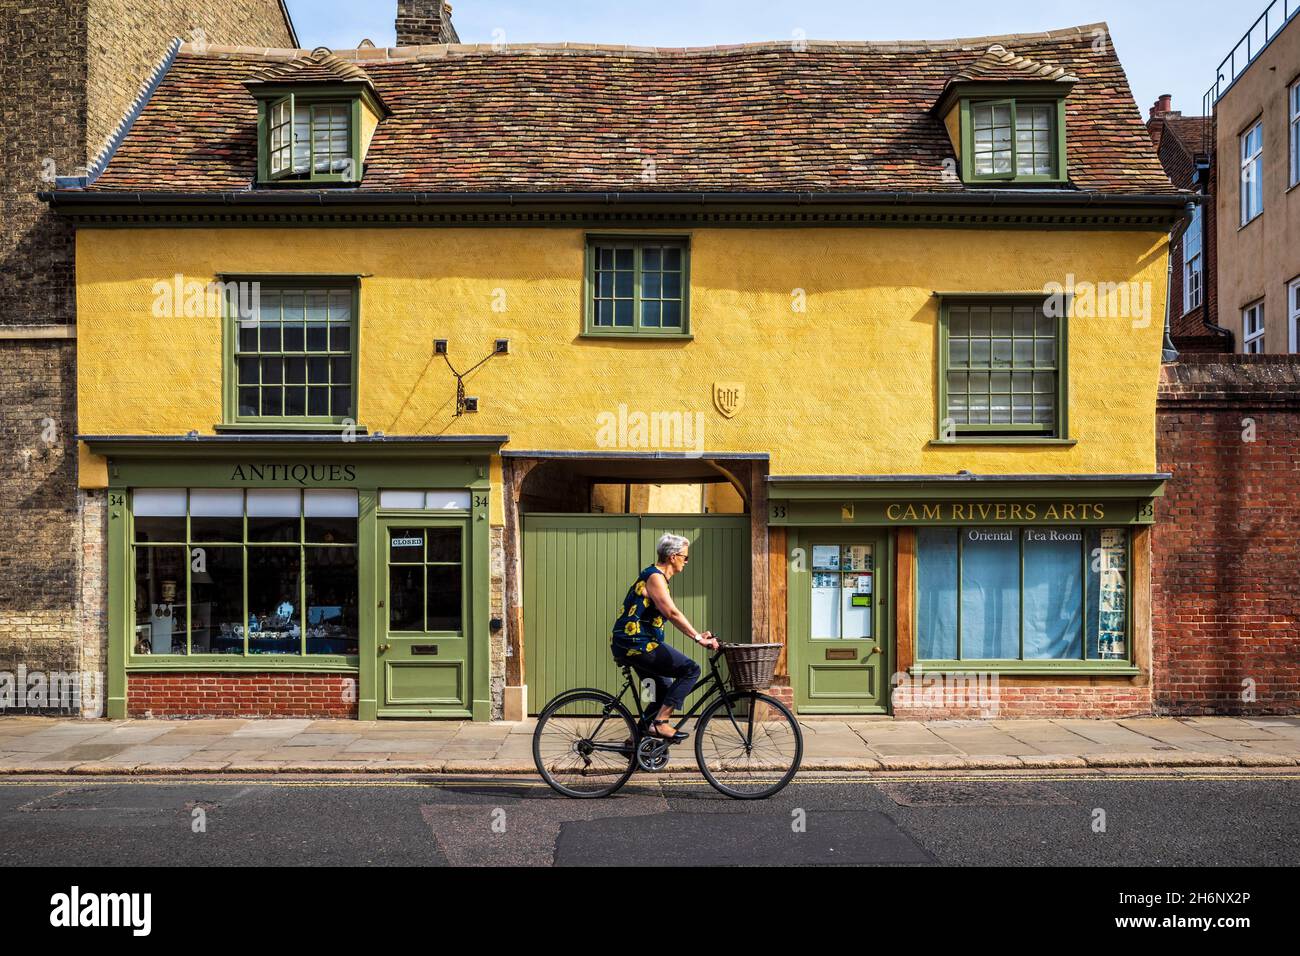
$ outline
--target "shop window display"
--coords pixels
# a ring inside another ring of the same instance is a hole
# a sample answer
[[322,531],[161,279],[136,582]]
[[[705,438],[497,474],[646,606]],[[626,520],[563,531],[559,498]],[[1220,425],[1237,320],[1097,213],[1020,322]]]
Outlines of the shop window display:
[[135,593],[135,655],[355,655],[358,651],[358,502],[354,490],[237,490],[137,490],[133,496]]
[[917,656],[924,661],[1128,661],[1128,533],[1123,529],[1046,527],[1042,528],[922,528],[918,533],[917,578]]

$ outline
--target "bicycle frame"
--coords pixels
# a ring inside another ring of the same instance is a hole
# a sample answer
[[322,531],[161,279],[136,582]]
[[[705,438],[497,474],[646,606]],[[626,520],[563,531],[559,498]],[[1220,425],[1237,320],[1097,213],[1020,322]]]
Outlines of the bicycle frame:
[[[709,658],[710,673],[691,691],[693,695],[706,688],[708,692],[699,698],[680,718],[674,727],[674,731],[678,730],[702,708],[716,696],[721,695],[725,703],[729,719],[739,735],[743,737],[747,746],[753,746],[753,725],[751,720],[747,731],[742,730],[736,720],[736,715],[727,699],[728,692],[725,681],[717,665],[718,660],[724,656],[721,650]],[[635,671],[631,665],[625,665],[623,669],[625,676],[625,683],[619,693],[614,696],[614,703],[621,703],[628,691],[633,689],[635,682],[633,675]],[[593,743],[591,749],[626,754],[625,746]],[[637,714],[643,724],[647,715],[639,693],[634,695]],[[609,715],[609,707],[606,707],[601,721],[590,735],[595,738]],[[641,736],[638,723],[638,738]]]

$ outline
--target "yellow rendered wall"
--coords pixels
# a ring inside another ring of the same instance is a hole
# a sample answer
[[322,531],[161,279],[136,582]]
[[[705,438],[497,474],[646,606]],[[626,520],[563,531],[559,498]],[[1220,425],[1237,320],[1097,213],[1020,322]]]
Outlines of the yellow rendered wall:
[[959,100],[952,106],[944,117],[944,124],[950,138],[951,143],[955,151],[957,160],[961,161],[961,108]]
[[372,140],[380,121],[379,116],[374,113],[367,104],[363,101],[361,105],[361,154],[364,159],[368,152]]
[[[175,276],[207,283],[220,273],[362,274],[359,423],[388,434],[508,434],[512,450],[645,451],[636,445],[610,444],[599,415],[680,413],[701,426],[700,451],[769,452],[772,474],[1149,473],[1155,471],[1155,404],[1165,296],[1167,237],[1157,232],[884,229],[699,229],[691,236],[691,342],[581,338],[585,233],[578,229],[236,229],[82,230],[78,233],[79,428],[83,434],[209,434],[221,419],[221,340],[219,318],[154,317],[154,283]],[[1036,291],[1073,282],[1138,282],[1149,297],[1149,317],[1070,319],[1070,432],[1076,446],[930,446],[936,430],[936,291]],[[454,418],[455,379],[433,348],[434,338],[449,338],[451,362],[465,370],[486,356],[499,336],[511,339],[511,354],[494,358],[467,379],[467,394],[481,398],[481,413]],[[744,385],[744,405],[731,420],[715,410],[712,387],[719,382]]]

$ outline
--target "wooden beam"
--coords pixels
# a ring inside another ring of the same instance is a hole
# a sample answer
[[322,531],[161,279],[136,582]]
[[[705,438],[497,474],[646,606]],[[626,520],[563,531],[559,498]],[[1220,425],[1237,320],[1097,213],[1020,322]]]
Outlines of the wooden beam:
[[915,563],[917,544],[917,534],[915,528],[902,528],[897,531],[895,581],[895,645],[890,659],[894,661],[894,673],[904,673],[913,666],[915,651]]
[[1152,535],[1150,526],[1142,526],[1135,531],[1132,538],[1132,565],[1130,577],[1130,584],[1133,590],[1131,603],[1133,618],[1131,632],[1134,645],[1132,649],[1134,664],[1144,672],[1133,681],[1137,686],[1151,686],[1153,671],[1152,614],[1151,592],[1152,588]]
[[764,643],[771,642],[769,610],[769,542],[767,476],[767,462],[750,462],[749,477],[749,500],[751,523],[752,582],[751,589],[751,626],[753,642]]
[[788,648],[787,615],[788,584],[787,573],[788,547],[788,535],[786,527],[770,528],[769,537],[769,593],[770,597],[769,626],[770,642],[784,644],[774,674],[788,679]]
[[505,513],[504,540],[505,582],[505,616],[507,624],[506,686],[520,687],[526,680],[524,629],[522,607],[522,524],[519,513],[519,500],[524,479],[537,464],[535,460],[505,458],[502,463]]

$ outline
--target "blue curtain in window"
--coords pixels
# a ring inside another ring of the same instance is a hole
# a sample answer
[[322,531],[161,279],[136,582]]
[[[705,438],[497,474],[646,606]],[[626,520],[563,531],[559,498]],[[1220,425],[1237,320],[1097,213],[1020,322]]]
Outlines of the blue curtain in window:
[[1020,556],[1019,531],[1015,529],[966,529],[962,531],[961,647],[963,660],[1010,660],[1019,658],[1020,588]]
[[918,656],[922,660],[952,660],[956,658],[957,616],[957,579],[958,531],[954,529],[923,529],[918,531],[917,589]]
[[1024,534],[1024,579],[1023,600],[1024,656],[1026,660],[1081,659],[1083,632],[1083,575],[1082,562],[1083,532],[1075,529],[1025,529]]

